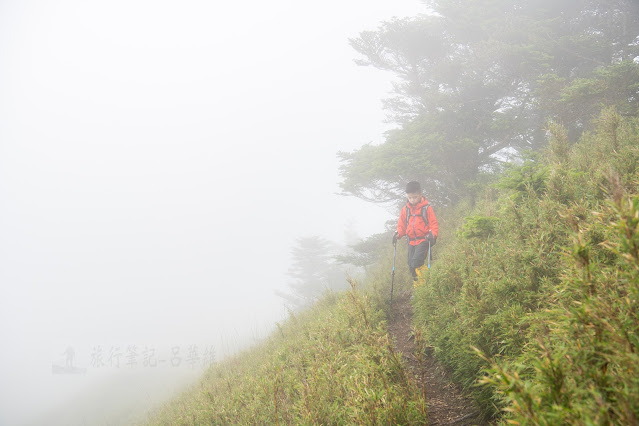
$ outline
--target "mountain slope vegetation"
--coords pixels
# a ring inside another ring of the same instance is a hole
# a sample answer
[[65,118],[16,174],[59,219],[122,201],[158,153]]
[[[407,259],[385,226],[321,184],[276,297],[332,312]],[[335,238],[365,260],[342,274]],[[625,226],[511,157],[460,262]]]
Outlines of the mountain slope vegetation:
[[256,347],[235,356],[209,369],[198,386],[160,409],[150,420],[151,425],[253,424],[424,424],[427,413],[425,400],[409,377],[400,355],[393,350],[386,333],[384,313],[371,300],[371,296],[357,290],[353,281],[353,289],[342,294],[328,294],[306,311],[292,315],[268,340]]
[[[436,260],[414,289],[415,333],[451,372],[455,380],[474,394],[485,418],[500,419],[515,424],[633,424],[639,416],[639,222],[639,120],[620,117],[612,108],[601,114],[594,131],[585,133],[578,142],[571,143],[560,125],[549,125],[549,148],[514,168],[457,207],[442,211],[441,223],[447,230],[438,247]],[[366,289],[326,295],[308,310],[291,315],[265,343],[211,368],[197,387],[157,412],[149,424],[424,424],[429,420],[425,397],[409,374],[400,354],[393,350],[386,329],[392,254],[387,245],[384,256],[369,272]],[[411,291],[410,277],[398,266],[395,292]]]
[[639,219],[639,122],[635,119],[624,119],[608,108],[598,120],[596,130],[584,134],[578,143],[571,144],[561,126],[549,125],[550,143],[544,154],[511,170],[500,180],[483,191],[468,214],[457,222],[457,236],[441,251],[439,259],[416,292],[416,327],[435,348],[438,358],[452,370],[457,381],[473,390],[488,416],[510,411],[519,424],[632,424],[639,416],[637,369],[639,365],[638,267]]
[[[394,97],[385,101],[390,118],[400,126],[386,134],[385,142],[340,154],[343,193],[395,207],[405,203],[404,185],[411,180],[419,180],[439,219],[440,231],[432,266],[414,286],[406,271],[404,246],[398,247],[395,291],[413,292],[414,334],[422,350],[432,351],[457,383],[473,395],[484,419],[515,424],[638,424],[639,412],[639,4],[635,1],[572,0],[568,1],[480,0],[472,2],[424,1],[436,13],[385,22],[375,31],[365,31],[350,43],[363,58],[358,63],[395,73]],[[367,270],[358,288],[322,296],[308,310],[292,314],[265,343],[212,367],[193,390],[158,410],[149,424],[427,424],[428,403],[386,333],[393,252],[390,244],[394,223],[385,231],[353,246],[353,254],[339,258]]]

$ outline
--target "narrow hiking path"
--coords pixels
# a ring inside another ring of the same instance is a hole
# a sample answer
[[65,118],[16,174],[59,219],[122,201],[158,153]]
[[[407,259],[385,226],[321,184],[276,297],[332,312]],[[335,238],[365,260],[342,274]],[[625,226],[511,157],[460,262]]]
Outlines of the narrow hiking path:
[[470,398],[466,397],[458,386],[449,379],[444,369],[435,359],[431,352],[427,350],[420,350],[414,338],[412,325],[413,309],[410,299],[410,292],[406,291],[399,294],[394,298],[388,328],[392,343],[395,350],[401,352],[411,371],[416,382],[424,392],[428,406],[428,413],[429,425],[433,426],[450,425],[482,425],[489,424],[480,421],[479,410]]

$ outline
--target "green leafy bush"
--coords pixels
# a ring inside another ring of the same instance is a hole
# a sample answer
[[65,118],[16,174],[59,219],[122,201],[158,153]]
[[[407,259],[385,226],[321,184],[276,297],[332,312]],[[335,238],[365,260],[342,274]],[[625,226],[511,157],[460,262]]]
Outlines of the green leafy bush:
[[[571,411],[577,410],[573,393],[564,393],[568,382],[582,393],[589,393],[599,378],[582,383],[562,363],[591,363],[611,369],[612,356],[636,356],[629,348],[597,346],[594,340],[587,342],[595,352],[603,350],[604,361],[594,356],[584,359],[562,346],[552,345],[547,334],[575,337],[576,318],[593,315],[592,306],[583,302],[579,292],[567,284],[567,277],[577,277],[591,284],[581,286],[592,290],[600,287],[603,276],[593,283],[597,264],[597,274],[604,274],[611,283],[620,278],[629,281],[635,278],[615,275],[622,250],[610,246],[613,222],[618,222],[609,202],[637,193],[639,178],[639,132],[636,119],[623,118],[606,108],[597,121],[597,130],[585,134],[576,144],[569,143],[557,125],[551,129],[558,143],[544,154],[508,171],[500,182],[488,189],[491,197],[479,198],[465,219],[459,222],[458,237],[439,247],[438,258],[416,291],[415,326],[458,382],[472,391],[487,418],[524,405],[525,401],[536,401],[533,409],[542,411],[526,421],[534,423],[543,418],[546,424],[560,424],[563,418],[544,417],[544,410],[550,413],[564,401],[572,401]],[[625,322],[608,319],[613,310],[621,311],[626,299],[628,289],[618,294],[618,301],[602,299],[598,320],[603,333],[606,323],[622,330],[638,318],[626,310]],[[621,412],[634,409],[627,399],[637,392],[637,381],[627,372],[613,383],[626,389],[623,397],[617,397],[612,405],[599,405]],[[580,315],[571,314],[571,320],[559,318],[558,313],[575,309],[579,300]],[[476,386],[491,364],[493,369],[484,386]],[[593,333],[591,319],[582,324],[583,332]],[[547,399],[539,400],[536,388],[548,390]],[[601,386],[612,383],[610,377],[603,375]],[[621,338],[603,334],[602,342]],[[613,423],[628,418],[618,414]],[[575,259],[581,271],[578,275],[574,265]],[[608,393],[597,396],[609,401]],[[509,373],[509,382],[500,381]],[[565,417],[578,423],[577,417]],[[611,292],[618,285],[610,283]],[[608,374],[618,374],[613,368]]]
[[[510,413],[508,421],[513,424],[638,424],[639,414],[639,196],[635,196],[629,201],[604,210],[610,210],[615,219],[612,223],[606,214],[595,214],[595,223],[588,228],[601,225],[611,238],[597,245],[577,238],[573,252],[574,262],[558,287],[561,291],[556,304],[549,311],[531,315],[531,321],[536,324],[534,336],[521,356],[514,360],[493,363],[482,382],[498,389],[507,400]],[[600,249],[614,253],[614,262],[603,261],[597,253]]]
[[498,219],[494,217],[478,216],[467,217],[459,233],[460,236],[467,239],[474,238],[486,238],[495,233],[495,226]]

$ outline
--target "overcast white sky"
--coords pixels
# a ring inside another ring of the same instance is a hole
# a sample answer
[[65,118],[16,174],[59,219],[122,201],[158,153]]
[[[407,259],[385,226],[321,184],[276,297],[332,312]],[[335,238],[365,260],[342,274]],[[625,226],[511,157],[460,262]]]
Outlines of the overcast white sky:
[[279,0],[242,2],[113,0],[3,0],[0,4],[0,334],[3,349],[0,360],[0,425],[19,418],[21,409],[48,398],[44,390],[38,395],[36,380],[44,376],[51,381],[51,362],[70,344],[86,362],[92,346],[120,344],[155,345],[210,343],[259,334],[285,313],[273,290],[285,289],[290,249],[298,236],[319,235],[340,243],[347,223],[355,223],[360,236],[382,231],[388,214],[379,208],[336,195],[338,179],[336,152],[380,141],[386,126],[380,100],[389,93],[392,76],[353,64],[356,54],[346,40],[394,16],[412,16],[425,11],[419,0],[371,0],[308,2]]

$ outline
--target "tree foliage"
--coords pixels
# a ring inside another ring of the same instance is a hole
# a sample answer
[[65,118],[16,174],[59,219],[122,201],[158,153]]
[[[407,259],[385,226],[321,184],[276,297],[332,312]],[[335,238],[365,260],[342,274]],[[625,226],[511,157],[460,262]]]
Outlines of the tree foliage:
[[319,298],[325,291],[343,289],[347,287],[345,270],[335,261],[335,248],[332,242],[318,236],[299,237],[291,252],[292,262],[287,275],[292,279],[289,283],[290,293],[276,292],[279,296],[287,300],[291,308],[300,308],[308,306]]
[[342,191],[374,202],[389,202],[402,198],[402,189],[407,180],[420,180],[427,189],[430,199],[443,203],[453,203],[466,193],[467,183],[478,178],[482,173],[500,170],[502,163],[526,150],[537,150],[545,144],[544,124],[550,119],[563,123],[571,137],[576,137],[599,112],[603,105],[615,105],[622,114],[637,115],[639,82],[639,3],[631,0],[562,0],[477,0],[473,1],[441,0],[424,2],[433,10],[433,14],[384,22],[376,31],[366,31],[350,41],[353,48],[363,56],[356,63],[391,72],[395,75],[394,95],[383,102],[390,118],[400,127],[388,133],[384,144],[366,145],[353,152],[341,152]]
[[335,259],[338,263],[346,265],[352,265],[355,267],[366,267],[374,264],[380,261],[384,255],[390,239],[390,233],[388,232],[374,234],[349,246],[349,252],[335,256]]

